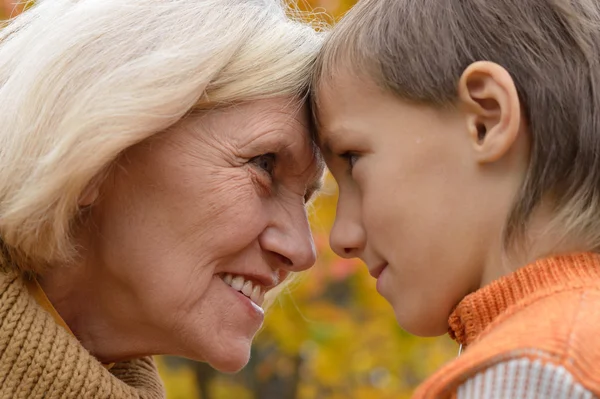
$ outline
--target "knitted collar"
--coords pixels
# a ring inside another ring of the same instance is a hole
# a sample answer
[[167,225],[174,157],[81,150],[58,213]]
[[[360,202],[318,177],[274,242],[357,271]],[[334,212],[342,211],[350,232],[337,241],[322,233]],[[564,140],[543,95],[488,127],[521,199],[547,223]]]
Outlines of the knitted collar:
[[[56,323],[62,327],[72,335],[74,336],[72,331],[67,324],[54,307],[47,296],[35,277],[30,279],[26,279],[25,284],[27,288],[29,293],[43,309],[47,311],[53,318]],[[103,362],[103,366],[109,370],[114,366],[114,363],[110,363],[104,364]]]
[[22,278],[15,274],[0,273],[0,398],[27,397],[94,398],[99,399],[109,398],[164,399],[165,393],[156,368],[151,358],[144,358],[118,363],[109,371],[84,348],[75,337],[58,324],[53,318],[30,294]]
[[495,281],[467,296],[460,302],[449,318],[449,336],[463,346],[467,346],[479,337],[486,328],[499,316],[510,308],[524,302],[529,302],[556,292],[592,285],[600,285],[600,254],[590,253],[580,253],[552,257],[539,260]]

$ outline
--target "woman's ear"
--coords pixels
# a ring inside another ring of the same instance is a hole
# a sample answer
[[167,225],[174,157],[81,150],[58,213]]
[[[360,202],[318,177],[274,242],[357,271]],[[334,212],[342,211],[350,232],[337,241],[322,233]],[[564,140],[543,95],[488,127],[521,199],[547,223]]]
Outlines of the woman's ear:
[[521,120],[521,107],[517,91],[513,80],[508,72],[501,66],[493,62],[481,61],[472,64],[464,71],[459,82],[458,91],[459,101],[466,114],[468,131],[478,163],[488,163],[498,161],[509,152],[519,135]]

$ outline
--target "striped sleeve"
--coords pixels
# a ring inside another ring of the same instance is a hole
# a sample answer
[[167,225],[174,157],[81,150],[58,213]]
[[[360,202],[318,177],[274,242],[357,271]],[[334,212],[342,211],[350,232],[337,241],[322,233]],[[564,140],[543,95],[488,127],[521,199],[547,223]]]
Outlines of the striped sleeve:
[[502,362],[482,371],[465,381],[457,390],[457,399],[503,399],[507,398],[522,399],[599,399],[578,383],[564,367],[541,362],[540,360],[532,360],[523,358]]

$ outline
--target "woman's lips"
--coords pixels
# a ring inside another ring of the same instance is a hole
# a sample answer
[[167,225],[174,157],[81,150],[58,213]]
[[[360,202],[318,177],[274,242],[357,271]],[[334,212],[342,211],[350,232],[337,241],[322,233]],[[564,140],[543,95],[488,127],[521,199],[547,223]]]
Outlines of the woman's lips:
[[388,263],[383,263],[373,268],[369,268],[369,274],[376,279],[378,279],[381,274],[386,267],[387,267]]
[[219,275],[226,284],[230,286],[235,290],[241,293],[250,299],[254,303],[260,307],[262,307],[264,300],[264,295],[269,290],[257,281],[253,281],[241,275],[234,275],[227,273]]
[[258,319],[261,324],[264,319],[264,312],[263,308],[258,305],[248,297],[241,292],[235,289],[228,284],[224,282],[221,278],[217,277],[219,281],[223,284],[224,288],[233,294],[241,303],[248,313],[253,318]]
[[234,291],[234,293],[245,305],[248,309],[250,313],[254,316],[258,317],[261,321],[261,323],[264,318],[264,312],[263,308],[259,306],[243,294],[237,291]]

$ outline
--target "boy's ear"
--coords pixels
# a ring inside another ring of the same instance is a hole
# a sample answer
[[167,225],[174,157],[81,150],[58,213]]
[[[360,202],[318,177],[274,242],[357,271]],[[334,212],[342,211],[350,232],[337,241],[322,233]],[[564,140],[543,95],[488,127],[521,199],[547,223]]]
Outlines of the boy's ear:
[[98,199],[100,191],[101,179],[99,178],[93,178],[88,184],[81,194],[78,200],[78,206],[81,208],[85,208],[90,206]]
[[508,72],[501,66],[492,62],[480,61],[472,64],[464,71],[459,82],[458,89],[459,100],[465,112],[468,132],[472,141],[477,161],[481,163],[487,163],[494,162],[502,158],[510,149],[517,139],[521,122],[521,109],[518,94],[513,80]]

